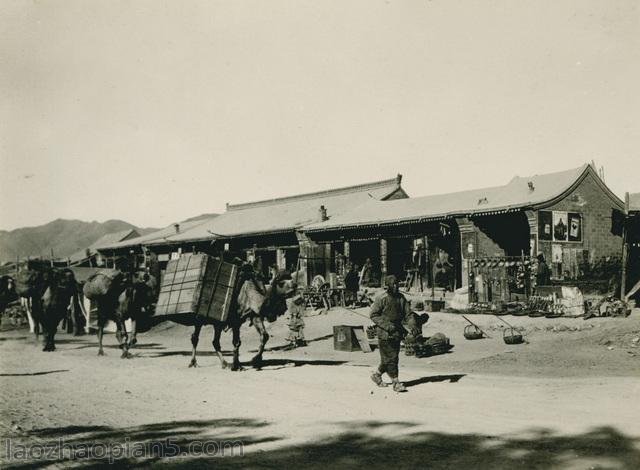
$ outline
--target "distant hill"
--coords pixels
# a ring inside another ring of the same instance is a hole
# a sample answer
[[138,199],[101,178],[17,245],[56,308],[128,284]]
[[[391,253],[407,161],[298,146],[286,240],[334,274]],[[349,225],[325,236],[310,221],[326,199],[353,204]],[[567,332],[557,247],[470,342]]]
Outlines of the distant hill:
[[16,260],[16,255],[21,258],[42,256],[49,258],[52,249],[56,258],[64,258],[86,248],[106,234],[133,229],[142,235],[155,231],[155,228],[139,228],[122,220],[109,220],[105,222],[87,222],[76,220],[57,219],[47,224],[35,227],[28,227],[7,231],[0,230],[0,263]]

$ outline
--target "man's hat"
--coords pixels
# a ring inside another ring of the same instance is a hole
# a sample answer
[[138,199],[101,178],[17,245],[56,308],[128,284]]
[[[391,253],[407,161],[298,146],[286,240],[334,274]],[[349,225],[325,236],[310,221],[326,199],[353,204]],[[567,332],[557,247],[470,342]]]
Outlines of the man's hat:
[[389,275],[385,277],[385,287],[392,287],[397,281],[397,279],[395,275]]
[[423,301],[421,300],[412,300],[411,303],[411,310],[417,313],[420,313],[425,311],[425,306]]

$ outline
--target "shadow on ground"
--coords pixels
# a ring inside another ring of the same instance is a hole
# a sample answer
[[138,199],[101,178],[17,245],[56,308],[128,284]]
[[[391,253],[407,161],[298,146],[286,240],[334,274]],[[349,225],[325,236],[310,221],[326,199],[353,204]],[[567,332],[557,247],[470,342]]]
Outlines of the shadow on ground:
[[[270,370],[275,370],[287,367],[296,367],[308,365],[317,366],[339,366],[347,363],[349,361],[331,360],[307,360],[285,359],[263,359],[257,369],[262,369],[268,366]],[[243,362],[242,366],[252,366],[252,362]]]
[[[267,348],[265,348],[265,351],[275,351],[286,350],[290,347],[288,343],[284,344]],[[315,342],[323,341],[328,339],[333,338],[333,334],[329,334],[323,336],[311,339],[306,340],[307,344]],[[253,349],[249,351],[254,353],[258,351],[257,349]]]
[[411,387],[422,384],[428,383],[449,381],[451,383],[456,383],[467,374],[453,374],[451,375],[444,375],[428,376],[404,382],[403,382],[406,387]]
[[69,372],[68,368],[63,370],[54,370],[37,372],[25,373],[0,373],[0,377],[9,377],[30,376],[36,376],[52,374],[56,373]]
[[[269,423],[248,419],[219,419],[169,422],[129,428],[115,428],[100,426],[76,426],[35,430],[30,433],[40,444],[57,444],[62,438],[65,445],[91,449],[106,444],[117,467],[162,465],[175,468],[294,468],[301,466],[314,469],[339,468],[409,468],[538,469],[574,467],[581,468],[613,468],[627,470],[640,468],[639,439],[627,436],[612,427],[601,427],[582,434],[560,435],[548,429],[532,429],[518,436],[497,436],[474,434],[451,434],[431,432],[410,431],[418,425],[411,423],[352,422],[331,436],[306,443],[290,445],[282,437],[269,433]],[[73,465],[83,469],[104,468],[108,462],[106,457],[98,459],[76,458]],[[205,441],[217,443],[208,448],[218,456],[195,456],[193,450]],[[133,448],[147,449],[147,455],[138,457],[122,454],[126,437],[131,453]],[[36,468],[42,463],[12,461],[12,468]],[[269,444],[266,448],[257,450],[257,444]],[[168,456],[173,451],[179,456]]]

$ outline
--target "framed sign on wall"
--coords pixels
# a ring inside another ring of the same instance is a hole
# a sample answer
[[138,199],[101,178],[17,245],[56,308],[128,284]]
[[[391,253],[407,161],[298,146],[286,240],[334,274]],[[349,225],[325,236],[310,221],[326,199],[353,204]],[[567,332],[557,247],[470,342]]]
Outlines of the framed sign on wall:
[[583,219],[581,213],[562,211],[539,211],[538,216],[538,241],[569,242],[582,242],[583,238]]

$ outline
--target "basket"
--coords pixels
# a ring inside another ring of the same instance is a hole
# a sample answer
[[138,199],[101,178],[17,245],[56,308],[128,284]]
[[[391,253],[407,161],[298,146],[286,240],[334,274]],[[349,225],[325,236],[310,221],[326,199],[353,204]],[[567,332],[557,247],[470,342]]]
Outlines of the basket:
[[405,343],[404,346],[404,352],[405,356],[416,356],[416,344],[414,343]]
[[415,357],[425,357],[447,353],[452,347],[449,338],[440,333],[436,333],[435,335],[421,342],[415,344]]
[[466,325],[463,332],[465,338],[469,340],[474,340],[483,338],[483,334],[481,330],[475,325]]
[[511,345],[516,344],[520,344],[524,342],[523,336],[514,328],[506,328],[503,333],[503,339],[505,343]]

